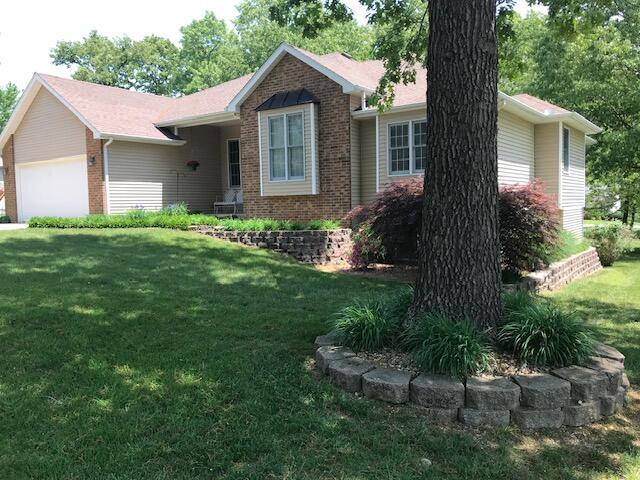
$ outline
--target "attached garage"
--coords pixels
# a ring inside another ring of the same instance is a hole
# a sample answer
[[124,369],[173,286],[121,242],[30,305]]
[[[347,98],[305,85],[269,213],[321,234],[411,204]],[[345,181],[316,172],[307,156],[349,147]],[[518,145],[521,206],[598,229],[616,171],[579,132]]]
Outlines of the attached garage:
[[86,215],[89,213],[87,163],[85,155],[56,161],[40,162],[16,165],[16,186],[18,213],[18,220],[23,223],[35,216],[62,216],[73,217]]

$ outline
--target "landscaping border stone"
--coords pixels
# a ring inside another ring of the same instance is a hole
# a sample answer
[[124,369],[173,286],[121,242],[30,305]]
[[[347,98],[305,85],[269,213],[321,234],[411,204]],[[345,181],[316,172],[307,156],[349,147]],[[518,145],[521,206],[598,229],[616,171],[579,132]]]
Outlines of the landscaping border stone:
[[540,373],[510,377],[469,377],[465,381],[444,375],[426,374],[414,375],[408,371],[380,367],[358,356],[350,349],[336,344],[338,339],[332,334],[316,337],[316,367],[330,378],[331,383],[350,393],[363,392],[365,397],[393,404],[413,403],[422,414],[427,423],[452,423],[457,421],[470,426],[505,426],[513,424],[525,429],[552,428],[587,425],[613,414],[623,407],[630,384],[624,372],[624,356],[614,349],[605,345],[599,346],[589,367],[571,366],[553,370],[550,375]]
[[519,283],[511,285],[505,285],[505,289],[526,291],[535,293],[545,291],[554,290],[579,279],[595,273],[603,268],[595,248],[591,247],[586,250],[563,260],[553,263],[546,269],[532,272],[525,276]]
[[209,226],[194,226],[189,229],[194,232],[202,234],[218,239],[253,247],[267,249],[286,254],[301,262],[313,264],[322,264],[341,263],[347,261],[347,256],[352,246],[351,229],[321,230],[279,231],[228,231]]

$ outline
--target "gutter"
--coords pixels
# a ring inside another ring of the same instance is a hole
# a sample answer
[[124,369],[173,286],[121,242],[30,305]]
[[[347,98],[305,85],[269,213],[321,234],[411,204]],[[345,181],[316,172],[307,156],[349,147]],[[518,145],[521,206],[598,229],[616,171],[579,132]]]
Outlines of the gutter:
[[104,179],[105,184],[106,206],[106,214],[110,214],[110,191],[109,168],[109,162],[108,147],[113,143],[114,139],[110,138],[103,146],[103,157]]
[[157,144],[171,146],[182,146],[188,143],[184,140],[159,139],[153,138],[119,134],[105,133],[96,138],[107,140],[124,141],[135,142],[153,144]]

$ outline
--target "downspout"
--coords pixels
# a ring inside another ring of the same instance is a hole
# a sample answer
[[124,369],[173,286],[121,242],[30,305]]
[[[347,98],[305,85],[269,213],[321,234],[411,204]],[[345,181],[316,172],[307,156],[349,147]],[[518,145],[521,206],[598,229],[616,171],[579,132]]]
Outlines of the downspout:
[[104,144],[103,149],[103,157],[104,179],[105,184],[106,206],[106,214],[110,214],[110,193],[109,170],[109,163],[108,148],[114,140],[111,138]]

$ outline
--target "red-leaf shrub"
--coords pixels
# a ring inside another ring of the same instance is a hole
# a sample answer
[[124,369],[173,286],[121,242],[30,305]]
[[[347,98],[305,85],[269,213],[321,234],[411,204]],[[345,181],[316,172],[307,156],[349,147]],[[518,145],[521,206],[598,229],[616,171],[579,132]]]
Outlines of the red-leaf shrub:
[[[387,259],[394,261],[415,261],[417,250],[417,239],[421,221],[423,182],[422,178],[416,178],[411,180],[395,182],[389,185],[375,201],[367,205],[354,208],[347,216],[345,221],[355,227],[356,231],[358,227],[366,222],[380,239]],[[354,238],[354,246],[357,246],[357,239]]]
[[[551,250],[557,245],[559,236],[559,213],[554,197],[545,193],[541,182],[535,181],[525,185],[501,186],[499,191],[500,235],[503,269],[516,273],[526,270],[534,270],[545,265],[545,260]],[[393,183],[371,204],[353,209],[346,217],[346,221],[352,225],[357,233],[360,225],[367,224],[380,239],[388,261],[398,261],[415,260],[417,256],[417,240],[421,225],[423,181],[420,177],[412,180]],[[358,238],[354,237],[355,250],[358,245]]]
[[499,194],[500,226],[500,235],[503,269],[512,272],[529,271],[544,267],[550,251],[558,244],[560,227],[559,220],[559,212],[556,202],[555,197],[545,193],[543,183],[537,180],[524,185],[504,185],[500,187]]

